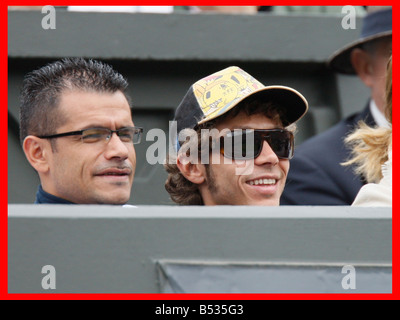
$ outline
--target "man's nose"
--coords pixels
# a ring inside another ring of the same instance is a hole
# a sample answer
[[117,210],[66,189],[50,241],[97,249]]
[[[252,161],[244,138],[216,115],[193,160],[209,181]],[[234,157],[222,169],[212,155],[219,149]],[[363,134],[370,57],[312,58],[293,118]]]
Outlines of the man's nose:
[[259,156],[253,162],[257,165],[263,165],[268,164],[272,166],[274,166],[279,163],[279,159],[268,143],[267,141],[263,141],[262,149]]
[[[105,154],[106,158],[110,159],[113,158],[119,158],[124,159],[128,158],[129,154],[129,147],[128,143],[124,143],[117,134],[116,132],[113,132],[106,146]],[[132,143],[132,147],[133,149],[133,145]]]

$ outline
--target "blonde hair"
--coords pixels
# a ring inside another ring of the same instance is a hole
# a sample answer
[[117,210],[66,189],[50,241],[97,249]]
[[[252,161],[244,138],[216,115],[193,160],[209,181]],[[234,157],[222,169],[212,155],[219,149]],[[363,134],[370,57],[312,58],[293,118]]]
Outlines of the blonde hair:
[[342,164],[346,166],[355,164],[355,169],[354,170],[356,174],[361,175],[370,183],[378,183],[382,178],[381,167],[388,159],[388,148],[391,147],[392,141],[392,64],[392,58],[390,58],[388,63],[386,81],[386,104],[385,115],[390,124],[390,128],[370,127],[362,121],[360,121],[355,131],[345,138],[345,142],[352,150],[350,159]]

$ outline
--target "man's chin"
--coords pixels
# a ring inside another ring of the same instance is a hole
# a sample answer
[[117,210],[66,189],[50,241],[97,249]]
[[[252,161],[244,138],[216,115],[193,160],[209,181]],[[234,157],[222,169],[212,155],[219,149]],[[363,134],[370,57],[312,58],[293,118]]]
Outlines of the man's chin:
[[253,200],[249,200],[247,204],[249,205],[256,206],[279,206],[279,199],[273,198],[269,198],[271,199],[265,199]]
[[130,196],[130,192],[124,191],[122,191],[118,192],[115,191],[111,192],[105,192],[102,194],[98,194],[96,198],[98,199],[97,203],[115,205],[121,205],[126,204],[129,200]]

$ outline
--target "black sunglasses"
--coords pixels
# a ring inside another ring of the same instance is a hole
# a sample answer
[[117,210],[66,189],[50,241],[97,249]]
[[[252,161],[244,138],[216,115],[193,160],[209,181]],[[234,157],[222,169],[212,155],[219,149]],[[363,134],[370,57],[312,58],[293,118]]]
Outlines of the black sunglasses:
[[113,130],[106,128],[90,128],[82,130],[62,133],[58,134],[38,136],[39,138],[46,139],[56,138],[68,136],[79,135],[81,136],[81,140],[85,143],[93,143],[101,141],[109,141],[113,133],[116,133],[123,143],[124,142],[136,144],[140,143],[143,130],[143,128],[137,127],[125,127],[117,130]]
[[[254,129],[237,129],[228,132],[228,133],[220,138],[220,151],[223,156],[235,160],[243,160],[254,159],[258,157],[262,150],[264,141],[267,141],[269,145],[279,159],[292,159],[294,152],[294,136],[292,132],[284,129],[266,129],[262,130]],[[248,142],[252,144],[248,147]]]

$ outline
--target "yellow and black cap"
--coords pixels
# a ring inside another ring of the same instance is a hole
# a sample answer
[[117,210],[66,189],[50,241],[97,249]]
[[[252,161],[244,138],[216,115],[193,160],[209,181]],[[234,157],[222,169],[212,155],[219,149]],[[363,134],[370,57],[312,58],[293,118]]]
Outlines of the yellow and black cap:
[[289,124],[294,123],[304,116],[308,109],[308,103],[304,96],[294,89],[289,87],[279,85],[265,86],[245,71],[235,66],[231,66],[206,77],[198,81],[191,86],[176,110],[174,119],[177,123],[177,129],[178,133],[185,128],[193,129],[198,125],[217,118],[235,107],[250,96],[264,102],[275,102],[284,109],[284,113]]

